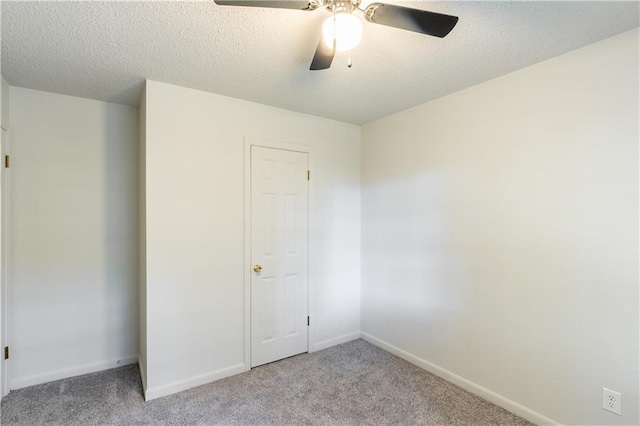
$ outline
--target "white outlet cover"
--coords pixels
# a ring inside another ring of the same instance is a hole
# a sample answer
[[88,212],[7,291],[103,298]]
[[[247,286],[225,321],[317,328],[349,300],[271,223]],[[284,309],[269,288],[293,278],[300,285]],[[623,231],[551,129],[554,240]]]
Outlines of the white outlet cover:
[[618,415],[621,415],[621,403],[622,405],[621,397],[621,393],[611,390],[607,388],[603,387],[602,390],[602,408],[607,411],[611,412]]

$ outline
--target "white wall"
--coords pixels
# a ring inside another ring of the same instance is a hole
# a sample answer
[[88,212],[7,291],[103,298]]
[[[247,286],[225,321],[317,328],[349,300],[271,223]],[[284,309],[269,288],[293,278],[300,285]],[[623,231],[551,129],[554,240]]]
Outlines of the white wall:
[[131,107],[11,87],[12,174],[11,237],[11,308],[10,312],[11,352],[11,389],[47,381],[136,361],[138,348],[137,275],[137,171],[138,127],[137,110]]
[[307,145],[313,148],[312,156],[310,254],[310,301],[312,350],[358,337],[360,328],[360,127],[199,91],[148,81],[146,91],[146,117],[147,337],[147,398],[153,398],[244,370],[244,137],[252,137]]
[[[639,137],[638,74],[638,29],[363,126],[362,150],[362,330],[365,337],[431,369],[446,375],[472,389],[474,383],[554,420],[568,424],[638,424],[638,299],[638,145]],[[602,385],[623,393],[623,417],[601,410]],[[529,411],[529,419],[542,419]]]
[[146,367],[147,363],[147,313],[146,304],[147,300],[146,293],[146,153],[146,87],[141,96],[139,111],[139,139],[138,162],[138,226],[139,238],[138,242],[139,258],[139,277],[138,281],[139,303],[139,341],[138,345],[139,351],[139,367],[141,375],[143,390],[147,389],[147,371]]

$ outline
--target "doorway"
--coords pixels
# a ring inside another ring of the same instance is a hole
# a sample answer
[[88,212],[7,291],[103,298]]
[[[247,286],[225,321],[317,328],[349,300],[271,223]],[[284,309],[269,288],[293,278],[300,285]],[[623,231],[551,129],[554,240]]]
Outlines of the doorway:
[[250,367],[254,367],[308,351],[308,305],[309,283],[308,277],[309,193],[309,152],[252,144],[248,147],[250,158],[249,254],[250,330]]

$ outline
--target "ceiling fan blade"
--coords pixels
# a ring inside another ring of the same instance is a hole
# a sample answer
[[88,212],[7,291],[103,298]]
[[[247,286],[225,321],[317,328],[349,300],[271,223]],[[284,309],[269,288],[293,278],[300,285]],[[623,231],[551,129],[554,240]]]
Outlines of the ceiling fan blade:
[[322,70],[327,69],[330,67],[336,51],[335,46],[335,40],[332,48],[327,47],[323,39],[321,38],[311,63],[310,70]]
[[214,0],[214,3],[218,5],[231,6],[259,7],[270,8],[293,9],[298,10],[312,10],[318,7],[315,1],[305,0]]
[[459,17],[399,6],[380,3],[373,3],[366,8],[364,15],[367,21],[379,24],[439,37],[445,37],[455,26]]

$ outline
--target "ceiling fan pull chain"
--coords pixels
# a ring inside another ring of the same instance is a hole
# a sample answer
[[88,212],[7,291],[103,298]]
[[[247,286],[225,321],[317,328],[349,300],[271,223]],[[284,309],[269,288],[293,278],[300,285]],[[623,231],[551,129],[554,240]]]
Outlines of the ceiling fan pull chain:
[[336,6],[335,1],[332,5],[333,23],[333,35],[334,45],[335,47],[336,39],[336,26],[337,28],[336,21]]
[[352,67],[351,52],[350,50],[348,53],[348,68],[351,68]]

